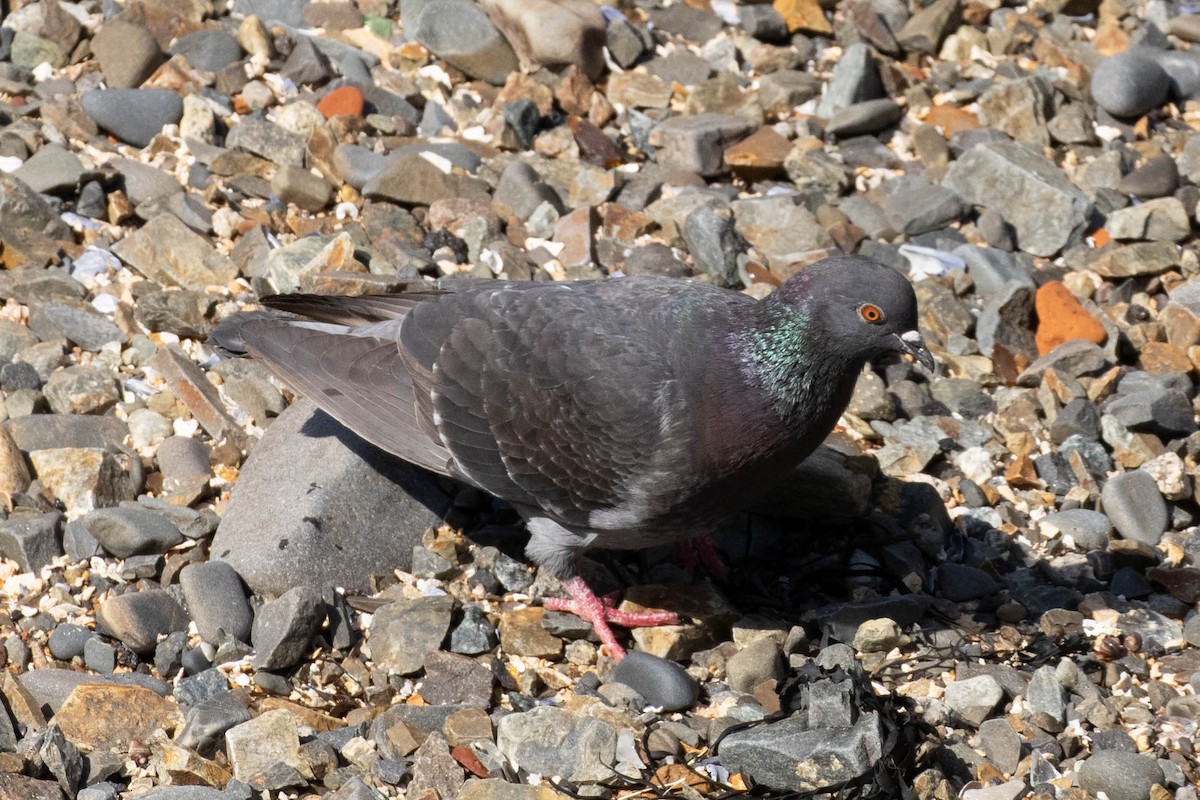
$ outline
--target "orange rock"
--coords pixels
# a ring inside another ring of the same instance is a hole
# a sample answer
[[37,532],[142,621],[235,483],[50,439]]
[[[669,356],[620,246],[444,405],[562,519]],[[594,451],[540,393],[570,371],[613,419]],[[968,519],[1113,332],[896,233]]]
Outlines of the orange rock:
[[832,27],[825,15],[824,11],[817,0],[774,0],[773,7],[785,20],[789,33],[800,31],[817,34],[827,34],[832,33]]
[[1080,304],[1063,283],[1052,280],[1039,288],[1036,294],[1035,307],[1039,321],[1035,339],[1039,354],[1046,354],[1064,342],[1076,339],[1086,339],[1100,345],[1106,340],[1106,332],[1102,325]]
[[929,124],[939,128],[943,135],[948,139],[959,131],[981,129],[983,125],[975,114],[959,107],[941,103],[930,108],[924,121]]
[[317,108],[327,119],[337,116],[359,116],[363,113],[364,103],[364,98],[361,90],[353,86],[342,86],[329,93],[317,103]]

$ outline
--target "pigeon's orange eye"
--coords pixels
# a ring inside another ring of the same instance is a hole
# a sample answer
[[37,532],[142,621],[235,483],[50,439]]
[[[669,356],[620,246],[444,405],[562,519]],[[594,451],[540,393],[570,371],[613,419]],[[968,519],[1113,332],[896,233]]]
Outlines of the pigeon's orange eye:
[[884,320],[884,313],[880,308],[872,304],[865,304],[859,308],[860,316],[866,321],[873,324],[881,324]]

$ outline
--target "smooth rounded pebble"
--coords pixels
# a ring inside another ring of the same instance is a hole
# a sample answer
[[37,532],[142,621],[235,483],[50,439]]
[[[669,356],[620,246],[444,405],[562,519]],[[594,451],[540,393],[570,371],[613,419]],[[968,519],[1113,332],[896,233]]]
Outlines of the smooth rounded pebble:
[[149,88],[145,89],[100,89],[84,93],[80,100],[84,112],[102,128],[124,141],[138,147],[145,147],[165,126],[179,121],[183,111],[182,99],[177,92],[167,89]]
[[1106,111],[1117,117],[1136,117],[1161,106],[1166,99],[1170,88],[1170,79],[1166,71],[1153,59],[1137,52],[1125,52],[1108,58],[1097,67],[1091,82],[1092,95],[1097,104]]
[[1142,755],[1116,750],[1106,750],[1092,754],[1080,767],[1078,775],[1079,786],[1093,794],[1103,791],[1110,800],[1149,800],[1152,786],[1161,784],[1166,780],[1162,768],[1151,758]]
[[1123,538],[1138,541],[1153,546],[1157,544],[1169,522],[1169,515],[1166,503],[1161,494],[1153,477],[1147,472],[1138,470],[1115,476],[1106,483],[1101,494],[1104,512]]
[[681,665],[642,651],[634,651],[628,653],[622,661],[613,668],[609,675],[609,681],[624,683],[639,693],[649,704],[661,707],[667,711],[676,711],[691,707],[698,695],[698,686]]

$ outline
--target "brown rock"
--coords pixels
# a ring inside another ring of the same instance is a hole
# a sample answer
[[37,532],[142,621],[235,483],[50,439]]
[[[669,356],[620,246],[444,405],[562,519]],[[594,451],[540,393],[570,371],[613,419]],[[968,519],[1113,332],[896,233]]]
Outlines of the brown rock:
[[1092,269],[1102,277],[1109,278],[1119,278],[1158,274],[1179,265],[1178,247],[1172,242],[1159,241],[1157,242],[1140,242],[1121,246],[1112,245],[1102,248],[1091,265]]
[[669,660],[686,661],[694,652],[712,646],[729,633],[729,627],[738,615],[719,592],[709,584],[696,585],[646,585],[634,587],[626,591],[620,610],[635,612],[661,610],[674,611],[691,620],[687,624],[658,626],[634,629],[632,633],[639,649]]
[[1039,355],[1045,355],[1064,342],[1076,339],[1084,339],[1103,345],[1107,335],[1103,326],[1083,307],[1061,281],[1051,281],[1038,288],[1035,299],[1035,309],[1039,320],[1036,335],[1036,342]]
[[984,126],[976,115],[971,112],[958,107],[944,104],[932,106],[925,119],[926,123],[937,127],[947,139],[960,131],[978,130]]
[[593,241],[596,224],[596,215],[591,207],[583,206],[560,218],[555,227],[554,241],[565,245],[557,257],[564,267],[591,265],[595,260]]
[[329,93],[317,103],[316,107],[327,119],[337,116],[361,116],[364,108],[364,98],[361,90],[353,86],[348,85],[337,88]]
[[1193,368],[1193,364],[1185,350],[1164,342],[1151,341],[1144,344],[1139,355],[1138,364],[1147,372],[1158,374],[1173,372],[1190,372]]
[[759,180],[778,176],[784,172],[784,162],[792,146],[791,142],[770,127],[763,127],[745,139],[726,149],[724,154],[725,160],[735,174],[748,180]]
[[164,347],[159,349],[153,360],[154,367],[160,372],[174,396],[183,403],[214,441],[219,442],[227,438],[236,443],[242,443],[244,436],[241,426],[229,415],[216,389],[197,365],[171,348]]
[[[5,701],[10,713],[17,723],[34,731],[40,730],[46,726],[46,718],[41,709],[41,705],[16,677],[13,673],[4,672],[0,674],[0,691],[4,696]],[[7,796],[0,793],[0,797]]]
[[833,30],[818,0],[774,0],[772,6],[785,20],[789,33],[802,32],[818,34],[831,34]]
[[25,491],[30,485],[31,477],[23,456],[7,429],[0,425],[0,494],[11,495]]
[[547,658],[559,657],[564,647],[562,641],[545,630],[542,623],[545,609],[538,607],[528,607],[520,609],[512,609],[502,612],[499,627],[499,635],[501,647],[507,654]]
[[1164,587],[1176,599],[1182,602],[1190,604],[1200,601],[1200,569],[1193,567],[1169,568],[1155,567],[1147,570],[1147,577],[1152,581]]
[[178,785],[199,785],[224,788],[232,777],[231,773],[216,763],[203,757],[191,750],[173,744],[163,736],[157,735],[150,738],[150,746],[152,757],[151,764],[160,779],[170,779],[163,782]]
[[127,754],[133,741],[143,742],[157,729],[173,730],[180,720],[178,707],[152,690],[141,686],[100,683],[82,683],[73,690],[55,716],[55,721],[61,728],[65,737],[79,748],[92,751],[116,751]]
[[319,733],[331,731],[343,727],[346,723],[342,720],[324,713],[278,697],[265,697],[258,707],[262,713],[273,710],[284,710],[291,714],[296,720],[297,724],[309,728]]
[[64,794],[56,781],[39,780],[13,772],[0,771],[0,798],[7,800],[63,800]]
[[482,741],[492,741],[493,737],[492,722],[485,709],[479,708],[465,708],[450,715],[442,726],[448,743],[452,748],[470,746],[471,742]]

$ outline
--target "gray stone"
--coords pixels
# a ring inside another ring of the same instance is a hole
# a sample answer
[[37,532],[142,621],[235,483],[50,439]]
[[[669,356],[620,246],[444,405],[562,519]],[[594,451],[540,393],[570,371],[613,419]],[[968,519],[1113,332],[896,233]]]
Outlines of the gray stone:
[[121,398],[119,387],[110,370],[91,366],[72,366],[53,373],[43,388],[43,392],[52,411],[58,414],[81,414],[102,413],[117,403]]
[[1170,79],[1166,72],[1155,60],[1135,49],[1106,58],[1094,71],[1091,83],[1092,95],[1098,106],[1116,117],[1137,117],[1161,106],[1167,98],[1170,87]]
[[1197,427],[1188,396],[1177,389],[1155,389],[1151,388],[1123,395],[1115,399],[1104,407],[1104,412],[1117,418],[1126,428],[1136,431],[1149,431],[1167,438],[1181,437],[1196,431]]
[[1066,696],[1054,667],[1048,666],[1042,666],[1035,671],[1030,681],[1026,694],[1027,705],[1032,713],[1043,712],[1060,724],[1065,724],[1066,718]]
[[557,193],[533,168],[523,161],[512,161],[502,172],[495,191],[496,201],[508,205],[515,215],[526,221],[542,203],[549,203],[557,212],[564,213],[566,208]]
[[139,554],[161,554],[184,541],[184,537],[177,527],[162,515],[151,510],[139,507],[98,508],[72,523],[81,526],[97,539],[107,552],[119,558],[126,558]]
[[957,680],[947,685],[945,691],[945,701],[948,707],[963,720],[977,727],[986,720],[1004,697],[1003,689],[991,675],[980,675],[962,680]]
[[896,38],[906,51],[930,54],[937,53],[943,39],[950,31],[958,15],[959,6],[957,0],[936,0],[912,15],[896,34]]
[[170,594],[155,590],[133,591],[108,599],[101,603],[97,615],[97,629],[120,640],[133,651],[139,654],[153,653],[159,637],[177,631],[186,631],[189,621],[188,616]]
[[750,644],[731,657],[726,665],[727,682],[733,690],[751,694],[756,686],[766,680],[781,680],[784,676],[784,665],[780,645],[774,638],[764,637]]
[[[516,53],[480,6],[461,0],[406,0],[403,4],[404,28],[414,39],[436,55],[468,75],[498,85],[503,84],[510,74],[520,69]],[[417,11],[410,17],[410,6]]]
[[235,779],[245,782],[264,774],[277,765],[282,765],[297,770],[303,767],[296,718],[288,711],[280,709],[266,712],[255,718],[234,726],[226,731],[225,736],[229,760]]
[[54,657],[62,661],[69,661],[73,658],[83,656],[86,642],[97,635],[94,632],[86,628],[69,623],[63,623],[56,626],[48,638],[47,645]]
[[1105,221],[1105,228],[1115,240],[1143,240],[1177,242],[1187,238],[1191,231],[1188,212],[1181,201],[1174,197],[1164,197],[1146,200],[1142,203],[1113,211]]
[[876,711],[861,715],[854,726],[808,730],[802,719],[794,717],[757,726],[730,734],[721,741],[718,752],[722,765],[729,770],[743,773],[758,783],[777,790],[807,792],[819,791],[859,777],[874,767],[883,754],[880,722]]
[[614,667],[607,677],[609,681],[621,683],[631,687],[651,705],[660,707],[666,711],[679,711],[691,707],[698,695],[698,687],[695,681],[680,665],[641,651],[631,651]]
[[1114,527],[1106,515],[1093,510],[1080,508],[1053,513],[1041,519],[1038,524],[1044,535],[1049,531],[1070,538],[1076,549],[1081,551],[1104,550],[1107,546]]
[[1102,792],[1111,800],[1150,800],[1152,785],[1165,785],[1165,776],[1161,767],[1152,757],[1115,750],[1105,750],[1091,754],[1081,765],[1077,774],[1080,787],[1094,794]]
[[192,32],[181,37],[174,42],[170,49],[170,54],[184,57],[192,67],[209,72],[218,72],[230,65],[241,60],[243,56],[242,49],[233,36],[221,29],[209,28]]
[[143,83],[165,59],[154,36],[144,24],[124,17],[118,17],[106,21],[96,32],[90,43],[92,52],[98,61],[108,86],[112,88],[134,88]]
[[603,49],[606,40],[605,17],[595,5],[585,0],[482,0],[480,5],[510,43],[524,66],[530,70],[542,66],[557,70],[572,64],[592,80],[599,79],[605,68]]
[[283,202],[293,204],[304,210],[315,213],[325,208],[334,195],[334,186],[323,178],[302,167],[290,165],[284,165],[276,172],[271,184],[273,190]]
[[978,568],[963,564],[948,562],[938,565],[938,595],[947,599],[959,602],[987,597],[995,593],[998,588],[996,582],[989,574]]
[[254,615],[249,605],[241,579],[230,565],[223,561],[211,561],[186,565],[179,573],[179,582],[190,614],[202,639],[214,645],[218,644],[228,635],[239,641],[249,642]]
[[23,513],[14,514],[0,522],[0,555],[17,563],[19,571],[37,573],[63,552],[62,543],[62,525],[63,515],[56,511],[39,514]]
[[406,205],[431,205],[437,200],[458,197],[490,200],[490,192],[483,181],[454,169],[447,173],[436,166],[418,152],[396,152],[388,160],[385,166],[363,186],[362,193],[368,198],[385,200]]
[[1090,205],[1083,193],[1070,182],[1063,171],[1029,144],[1010,141],[992,141],[976,145],[951,164],[942,183],[973,205],[1000,209],[1008,223],[1013,226],[1019,247],[1033,255],[1052,256],[1065,246],[1076,229],[1081,229],[1087,222]]
[[304,136],[286,129],[268,120],[249,116],[232,127],[226,139],[227,145],[253,154],[279,165],[303,167],[306,148],[306,141]]
[[1141,166],[1122,178],[1117,188],[1120,192],[1145,200],[1169,196],[1175,191],[1179,183],[1180,174],[1175,159],[1166,153],[1149,159]]
[[756,126],[751,120],[743,117],[713,113],[704,113],[672,117],[656,125],[650,132],[650,142],[657,150],[657,162],[665,167],[693,172],[705,177],[719,175],[727,170],[723,156],[724,150],[752,133]]
[[251,716],[244,702],[231,693],[227,693],[197,703],[187,710],[183,726],[176,735],[175,740],[178,745],[195,750],[206,757],[211,757],[224,740],[224,735],[227,730],[250,720]]
[[832,116],[826,126],[827,134],[843,138],[878,133],[898,123],[903,117],[904,109],[891,98],[881,98],[855,103],[839,110]]
[[740,283],[737,260],[739,254],[744,252],[747,245],[735,228],[734,222],[727,214],[723,215],[706,206],[699,206],[687,216],[683,230],[683,237],[697,265],[705,272],[710,275],[718,286],[731,286]]
[[253,619],[252,642],[256,651],[254,666],[258,669],[283,669],[296,665],[308,653],[312,639],[316,635],[325,619],[325,604],[319,591],[309,586],[296,586],[283,594],[278,598],[263,605]]
[[1114,476],[1104,485],[1101,495],[1103,510],[1122,538],[1138,541],[1153,546],[1158,543],[1169,522],[1168,508],[1153,477],[1145,471],[1137,470]]
[[446,738],[440,731],[433,731],[413,754],[412,779],[406,790],[414,796],[426,796],[431,795],[442,798],[457,797],[464,782],[463,770],[459,763],[451,756]]
[[173,90],[156,88],[142,89],[107,88],[84,92],[80,99],[83,110],[100,127],[124,141],[137,147],[145,147],[165,126],[177,123],[182,116],[183,104],[179,94]]
[[932,184],[925,184],[895,191],[889,196],[884,209],[895,230],[913,236],[945,228],[962,218],[967,209],[961,198],[953,191],[945,187]]
[[869,46],[862,42],[856,42],[847,46],[834,68],[832,74],[816,110],[818,117],[832,118],[837,112],[854,104],[886,97],[876,62]]
[[281,75],[287,78],[297,85],[316,85],[324,83],[336,74],[329,58],[323,53],[314,39],[308,36],[298,36],[293,48],[280,71]]
[[1026,141],[1044,148],[1050,144],[1050,135],[1045,121],[1054,113],[1053,90],[1045,79],[1037,74],[1020,79],[997,82],[979,98],[980,118],[987,126],[1003,131],[1019,141]]
[[601,720],[561,708],[543,705],[529,711],[510,714],[501,718],[497,726],[496,742],[499,749],[514,765],[531,773],[539,773],[546,777],[559,776],[573,782],[598,782],[610,779],[616,755],[617,733],[610,725]]
[[[306,402],[295,404],[275,420],[244,466],[212,542],[213,558],[229,562],[254,592],[276,596],[295,586],[338,586],[361,591],[370,589],[369,576],[409,568],[412,549],[427,528],[438,525],[448,503],[436,480],[429,474],[374,449]],[[295,464],[308,464],[303,479],[298,479]]]
[[332,161],[333,169],[340,178],[354,188],[360,190],[387,165],[387,157],[369,150],[361,146],[352,144],[340,144],[334,151]]
[[449,645],[451,652],[466,655],[477,655],[491,651],[498,645],[498,638],[495,626],[487,618],[485,613],[476,605],[468,605],[464,607],[462,620],[451,632]]
[[370,646],[373,659],[380,668],[399,675],[411,675],[423,669],[427,652],[439,650],[449,631],[454,601],[452,597],[444,595],[407,599],[399,599],[379,609],[375,614],[371,624]]
[[156,202],[164,201],[172,195],[183,192],[183,188],[174,177],[155,167],[127,158],[117,158],[108,163],[115,169],[122,180],[123,189],[131,202],[138,207]]
[[202,292],[210,285],[223,286],[236,277],[237,269],[227,256],[214,249],[207,240],[190,229],[174,215],[165,213],[156,217],[132,234],[113,245],[112,252],[136,270],[157,283]]
[[421,696],[429,703],[436,705],[467,705],[486,709],[491,706],[495,677],[488,665],[482,661],[462,655],[433,650],[426,653],[424,667],[426,673],[422,683]]
[[1004,774],[1013,774],[1017,771],[1021,755],[1021,739],[1009,721],[1003,718],[986,720],[979,727],[979,746],[990,762]]
[[1089,340],[1081,339],[1074,339],[1060,345],[1050,352],[1040,357],[1027,367],[1018,377],[1018,386],[1038,386],[1047,370],[1054,369],[1075,377],[1081,376],[1096,372],[1104,368],[1108,362],[1108,358],[1102,348]]
[[47,143],[11,174],[25,182],[34,192],[51,193],[75,188],[84,172],[83,164],[75,154],[56,144]]

